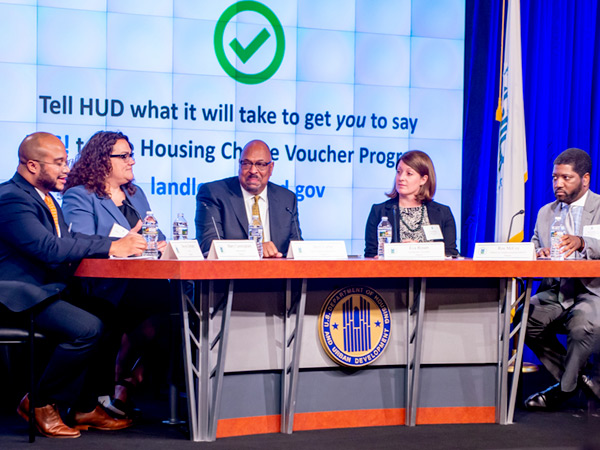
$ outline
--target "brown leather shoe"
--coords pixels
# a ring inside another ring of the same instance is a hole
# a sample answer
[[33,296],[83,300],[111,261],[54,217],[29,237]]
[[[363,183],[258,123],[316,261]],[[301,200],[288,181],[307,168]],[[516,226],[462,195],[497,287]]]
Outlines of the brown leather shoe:
[[[56,407],[56,405],[49,405],[51,404],[38,408],[34,408],[35,425],[39,433],[45,436],[55,438],[77,438],[80,436],[80,432],[64,424]],[[28,422],[29,422],[29,403],[28,394],[26,394],[21,401],[16,412]]]
[[132,422],[130,419],[116,419],[110,416],[99,404],[93,411],[85,413],[79,412],[75,413],[72,420],[73,426],[76,430],[87,430],[91,428],[108,431],[113,430],[119,430],[131,426]]

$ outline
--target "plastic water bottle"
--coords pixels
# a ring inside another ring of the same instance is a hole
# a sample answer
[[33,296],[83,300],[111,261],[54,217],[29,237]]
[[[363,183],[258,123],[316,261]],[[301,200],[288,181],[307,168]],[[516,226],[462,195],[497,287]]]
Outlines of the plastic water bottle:
[[258,253],[260,258],[263,258],[263,228],[260,220],[258,215],[253,215],[249,227],[248,235],[250,240],[252,240],[256,242]]
[[384,256],[384,244],[392,242],[392,227],[389,221],[387,216],[383,216],[377,228],[378,250],[378,258],[383,260]]
[[144,219],[142,227],[142,234],[147,244],[147,248],[142,255],[156,259],[158,258],[158,251],[157,247],[158,237],[158,223],[155,217],[151,211],[147,211],[146,216]]
[[551,237],[550,258],[552,260],[564,260],[564,253],[561,253],[559,248],[561,241],[562,236],[566,234],[566,229],[561,216],[556,216],[553,223],[552,222],[550,233]]
[[173,224],[173,240],[188,240],[188,224],[183,214],[184,213],[178,213],[176,219]]

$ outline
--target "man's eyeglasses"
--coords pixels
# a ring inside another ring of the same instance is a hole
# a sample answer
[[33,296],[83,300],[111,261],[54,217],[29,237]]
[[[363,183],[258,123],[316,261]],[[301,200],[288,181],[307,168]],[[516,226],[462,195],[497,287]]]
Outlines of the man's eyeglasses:
[[273,162],[271,161],[267,162],[263,161],[251,162],[253,161],[245,160],[240,160],[240,165],[243,170],[248,170],[253,166],[255,166],[260,172],[267,170],[268,166]]
[[60,161],[52,162],[44,161],[35,159],[31,159],[31,161],[35,161],[41,164],[52,165],[54,165],[60,167],[60,168],[71,167],[73,163],[73,160]]
[[111,153],[110,158],[119,158],[126,162],[131,161],[129,160],[134,160],[134,154],[132,151],[131,153],[119,154],[112,154]]

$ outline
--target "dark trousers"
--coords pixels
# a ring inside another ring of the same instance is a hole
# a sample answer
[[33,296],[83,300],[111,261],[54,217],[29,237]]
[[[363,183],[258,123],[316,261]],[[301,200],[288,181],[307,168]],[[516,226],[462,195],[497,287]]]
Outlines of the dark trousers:
[[35,327],[57,343],[49,362],[40,378],[37,396],[36,407],[52,403],[73,407],[80,411],[91,411],[97,402],[93,386],[85,385],[88,378],[88,368],[101,341],[103,333],[103,324],[96,316],[64,300],[59,299],[38,305],[35,315]]
[[[110,282],[125,284],[126,287],[123,294],[116,304],[107,299],[99,298],[97,293],[88,286],[88,304],[83,307],[101,319],[104,326],[103,338],[93,364],[93,371],[90,375],[96,388],[97,395],[113,395],[115,381],[120,381],[131,376],[131,369],[138,358],[155,356],[158,352],[160,340],[165,337],[164,332],[165,324],[169,324],[170,300],[170,289],[168,280],[133,280],[110,280]],[[123,352],[122,339],[124,333],[127,333],[129,349]]]
[[[562,391],[570,392],[576,389],[579,375],[591,355],[600,352],[600,298],[586,289],[578,279],[573,279],[574,304],[566,308],[558,302],[559,286],[555,284],[552,288],[539,292],[531,298],[531,305],[526,334],[526,343],[553,376],[560,382]],[[559,341],[556,334],[567,334],[567,345],[566,349]]]

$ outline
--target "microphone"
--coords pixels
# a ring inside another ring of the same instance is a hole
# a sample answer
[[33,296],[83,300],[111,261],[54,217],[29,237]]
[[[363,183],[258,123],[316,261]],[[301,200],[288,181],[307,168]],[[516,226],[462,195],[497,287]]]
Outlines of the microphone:
[[398,205],[394,203],[393,208],[393,222],[392,226],[393,232],[393,237],[392,242],[399,242],[399,238],[398,234],[399,230],[399,222],[397,217],[398,213]]
[[514,218],[525,213],[525,212],[522,208],[521,210],[514,214],[511,219],[509,226],[508,233],[507,242],[510,242],[511,232],[512,227]]
[[201,202],[201,203],[205,208],[210,215],[213,225],[215,231],[217,236],[217,240],[221,240],[217,225],[216,226],[216,222],[214,216],[210,213],[208,205],[204,202]]
[[297,238],[297,240],[301,240],[301,236],[299,228],[297,221],[297,218],[289,207],[285,207],[286,211],[292,216],[292,221],[294,225],[294,228],[296,232]]

